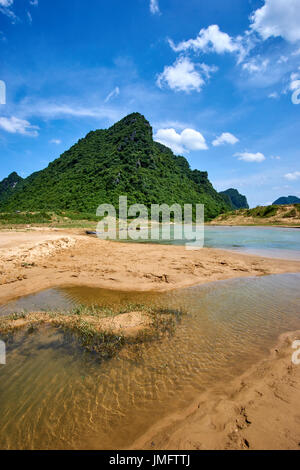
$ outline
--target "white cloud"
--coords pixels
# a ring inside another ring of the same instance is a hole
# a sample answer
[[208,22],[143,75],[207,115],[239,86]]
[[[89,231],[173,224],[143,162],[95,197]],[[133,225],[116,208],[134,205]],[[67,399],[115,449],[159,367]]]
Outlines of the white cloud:
[[249,61],[250,62],[245,62],[242,66],[242,68],[250,73],[257,73],[264,72],[267,68],[269,64],[269,59],[260,60],[259,58],[254,58]]
[[150,12],[153,14],[159,14],[160,12],[158,1],[159,0],[150,0]]
[[277,63],[281,64],[283,63],[287,63],[289,59],[287,56],[283,56],[283,54],[277,61]]
[[157,77],[157,85],[161,88],[165,85],[169,86],[172,90],[189,92],[194,90],[200,92],[205,83],[204,77],[208,80],[211,73],[215,72],[218,69],[214,66],[209,66],[205,64],[194,64],[189,58],[181,56],[177,59],[173,65],[165,67],[163,72]]
[[27,13],[27,17],[30,24],[32,24],[32,16],[30,12],[28,10]]
[[51,142],[50,143],[58,145],[61,144],[62,141],[59,139],[53,139],[49,141]]
[[239,139],[232,134],[227,132],[223,133],[212,142],[212,145],[215,146],[219,146],[225,144],[229,144],[233,145],[240,141],[239,140]]
[[281,157],[279,156],[271,156],[271,159],[276,160],[281,160]]
[[38,6],[39,0],[30,0],[30,4],[33,6]]
[[1,128],[9,133],[26,135],[34,137],[38,136],[38,131],[39,127],[31,125],[27,120],[25,120],[12,116],[14,117],[8,118],[4,117],[0,117],[0,128]]
[[41,117],[44,119],[59,119],[67,117],[101,119],[108,119],[113,122],[119,120],[127,112],[107,106],[83,107],[73,103],[67,104],[57,104],[46,100],[38,101],[26,100],[18,106],[18,110],[24,117],[33,116]]
[[257,153],[252,153],[244,152],[242,153],[236,153],[235,156],[237,156],[239,160],[241,160],[247,162],[263,162],[266,158],[263,154],[259,152]]
[[3,7],[7,8],[11,6],[12,6],[14,0],[0,0],[0,6]]
[[269,94],[268,97],[268,98],[273,99],[278,99],[279,97],[279,96],[278,92],[273,92]]
[[176,132],[172,127],[168,129],[159,129],[156,133],[154,137],[155,140],[172,149],[176,153],[180,153],[189,152],[189,150],[206,150],[208,147],[206,143],[205,139],[201,133],[192,129],[187,128],[183,130],[180,134]]
[[294,172],[285,174],[284,177],[290,181],[295,181],[299,179],[300,177],[300,171],[296,171]]
[[17,19],[16,15],[14,13],[11,9],[12,6],[14,2],[14,0],[0,0],[0,13],[2,13],[12,19],[13,24]]
[[233,53],[234,52],[239,52],[241,49],[241,45],[239,41],[231,37],[226,33],[225,33],[220,30],[218,25],[211,25],[207,28],[201,29],[196,39],[190,39],[186,41],[181,42],[176,46],[172,40],[169,40],[169,44],[175,52],[179,52],[186,51],[190,49],[194,51],[211,52],[215,52],[221,54],[227,52]]
[[290,77],[290,85],[289,87],[291,91],[297,90],[300,86],[300,74],[298,73],[292,73]]
[[116,97],[120,94],[120,90],[118,86],[113,90],[113,91],[108,94],[104,101],[105,103],[109,102],[112,98]]
[[183,122],[175,120],[170,120],[166,119],[168,120],[162,120],[154,122],[152,124],[154,128],[159,129],[163,128],[164,129],[169,128],[173,128],[178,131],[179,130],[181,131],[190,126],[192,124],[186,123],[188,122]]
[[271,37],[281,37],[290,42],[295,42],[300,40],[300,15],[299,0],[265,0],[264,6],[254,12],[251,18],[252,23],[251,25],[251,29],[257,32],[265,40]]

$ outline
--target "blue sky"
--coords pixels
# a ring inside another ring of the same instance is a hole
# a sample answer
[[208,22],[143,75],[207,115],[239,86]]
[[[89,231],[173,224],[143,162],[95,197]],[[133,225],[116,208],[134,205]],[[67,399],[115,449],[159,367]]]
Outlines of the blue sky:
[[15,170],[23,177],[44,167],[92,129],[106,128],[130,112],[140,111],[152,124],[156,139],[172,147],[175,152],[186,156],[192,167],[208,171],[211,180],[218,191],[233,187],[246,194],[251,206],[270,203],[281,195],[300,195],[300,104],[300,0],[186,0],[87,0],[0,0],[0,78],[6,85],[6,104],[0,104],[0,180]]

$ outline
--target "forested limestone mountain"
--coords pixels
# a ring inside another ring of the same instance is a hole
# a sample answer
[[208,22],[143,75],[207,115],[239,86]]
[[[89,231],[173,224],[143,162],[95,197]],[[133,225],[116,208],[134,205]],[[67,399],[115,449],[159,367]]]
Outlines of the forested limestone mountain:
[[67,209],[83,212],[95,213],[98,206],[103,203],[111,203],[117,206],[119,195],[128,195],[128,204],[139,203],[149,206],[153,203],[179,204],[190,203],[204,203],[206,218],[210,219],[229,209],[229,205],[213,187],[208,178],[207,172],[192,170],[184,157],[174,155],[170,149],[159,143],[153,141],[152,129],[148,121],[140,113],[132,113],[108,129],[92,131],[54,161],[45,169],[31,175],[17,184],[0,202],[0,212],[18,210],[25,211]]
[[224,199],[225,201],[231,205],[231,208],[235,210],[244,208],[245,209],[249,209],[248,201],[247,200],[246,196],[240,194],[236,189],[231,188],[225,191],[219,193]]
[[16,172],[13,172],[6,178],[0,182],[0,204],[9,198],[9,196],[13,193],[19,188],[20,184],[23,180]]

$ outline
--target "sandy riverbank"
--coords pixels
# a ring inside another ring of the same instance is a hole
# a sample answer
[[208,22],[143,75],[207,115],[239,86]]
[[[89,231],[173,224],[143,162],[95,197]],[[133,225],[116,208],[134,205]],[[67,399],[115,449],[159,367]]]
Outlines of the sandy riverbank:
[[254,366],[242,376],[227,385],[222,384],[202,395],[186,410],[181,410],[158,423],[132,445],[132,449],[175,450],[242,450],[273,450],[277,449],[300,450],[300,365],[292,364],[292,355],[295,351],[292,347],[293,340],[300,339],[300,331],[282,335],[277,346],[272,350],[270,356]]
[[[0,302],[3,303],[17,297],[55,286],[82,285],[122,290],[152,290],[161,291],[224,279],[300,271],[300,262],[270,259],[213,249],[204,249],[197,251],[188,251],[179,246],[128,244],[102,241],[88,237],[78,230],[42,230],[0,233]],[[279,345],[272,352],[270,356],[230,384],[218,386],[201,396],[186,410],[182,410],[158,423],[134,443],[133,448],[141,449],[300,449],[300,366],[292,365],[291,358],[293,351],[291,347],[293,339],[300,339],[300,331],[281,337]]]
[[185,247],[162,245],[129,244],[99,240],[85,235],[82,230],[67,230],[44,229],[17,232],[9,231],[0,232],[0,304],[19,297],[52,287],[81,285],[126,291],[162,291],[225,279],[292,272],[300,272],[300,261],[278,260],[207,248],[196,251],[187,251]]

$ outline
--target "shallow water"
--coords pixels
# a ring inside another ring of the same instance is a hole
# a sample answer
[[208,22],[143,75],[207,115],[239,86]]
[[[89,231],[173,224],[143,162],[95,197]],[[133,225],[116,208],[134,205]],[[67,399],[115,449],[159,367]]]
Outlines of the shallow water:
[[[275,258],[300,260],[300,229],[295,228],[273,227],[249,226],[205,226],[204,235],[204,246],[214,248],[225,249]],[[174,225],[170,225],[170,240],[164,241],[160,230],[160,241],[151,241],[147,236],[148,231],[141,232],[141,236],[146,238],[138,242],[179,245],[183,245],[188,241],[184,239],[174,239]]]
[[254,278],[231,280],[164,293],[126,293],[83,288],[54,289],[19,301],[19,308],[24,301],[28,307],[32,301],[38,310],[53,298],[59,308],[67,308],[77,303],[100,304],[104,305],[137,302],[172,308],[183,308],[187,313],[177,327],[175,335],[166,339],[141,346],[138,352],[133,350],[123,350],[118,358],[99,364],[92,355],[84,353],[60,332],[49,328],[33,334],[19,334],[16,340],[8,345],[7,366],[0,366],[0,448],[44,449],[55,448],[102,449],[125,448],[157,421],[173,411],[186,407],[197,394],[213,386],[220,391],[224,382],[245,371],[265,354],[283,332],[300,328],[300,274],[291,274]]

